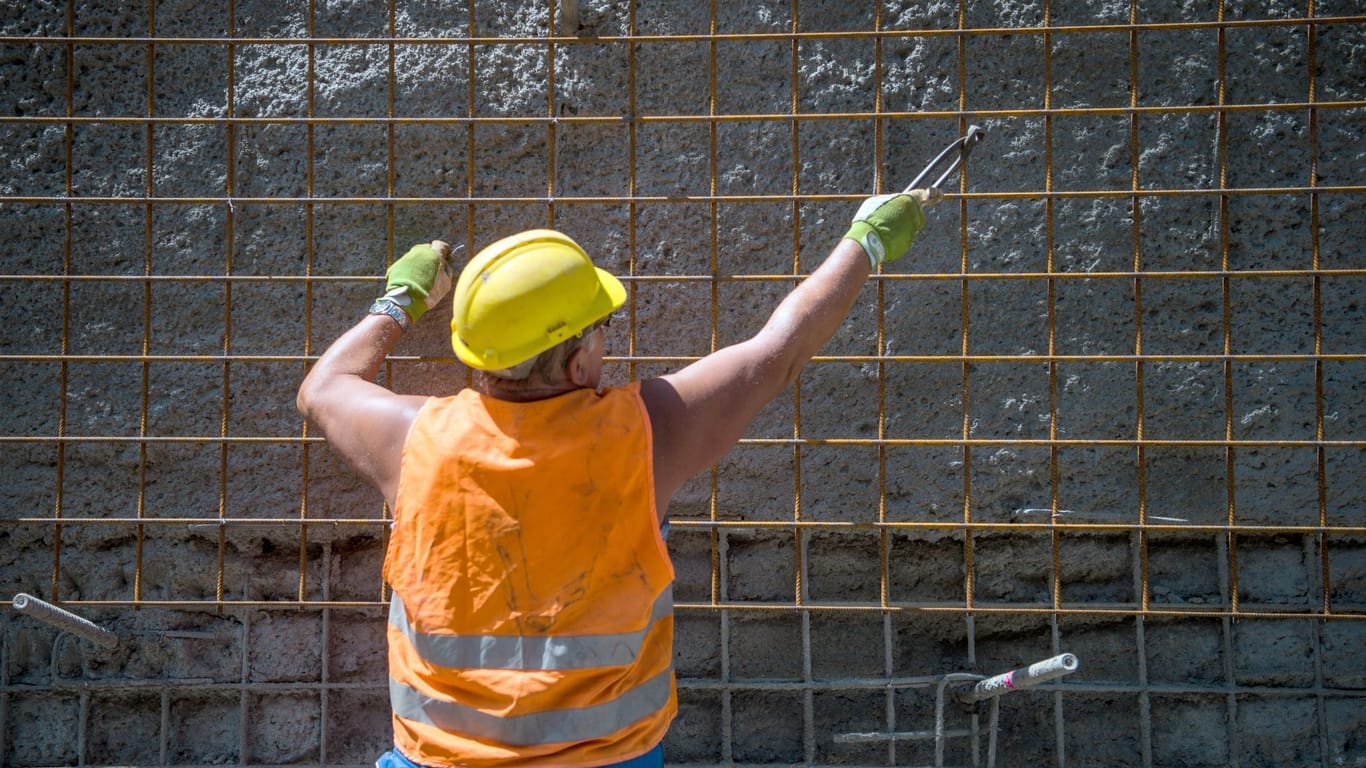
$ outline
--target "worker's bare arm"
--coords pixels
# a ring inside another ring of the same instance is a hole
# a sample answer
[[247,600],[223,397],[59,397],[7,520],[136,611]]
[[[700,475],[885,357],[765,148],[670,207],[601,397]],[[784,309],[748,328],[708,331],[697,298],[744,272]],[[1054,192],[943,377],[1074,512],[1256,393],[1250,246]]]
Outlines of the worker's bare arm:
[[831,338],[853,306],[870,272],[869,258],[855,240],[842,240],[823,264],[782,301],[757,336],[711,354],[677,372],[642,383],[642,391],[654,430],[656,487],[661,519],[672,495],[689,478],[714,464],[740,439],[761,410],[796,379],[805,363]]
[[427,398],[422,396],[402,396],[374,383],[381,365],[408,326],[416,322],[450,290],[451,282],[447,260],[451,250],[446,242],[435,240],[414,245],[385,271],[385,293],[372,304],[368,315],[338,339],[316,362],[300,386],[296,401],[299,411],[319,427],[329,444],[393,506],[397,491],[403,446],[412,422]]
[[337,452],[363,477],[381,492],[392,508],[398,483],[402,446],[414,418],[427,397],[398,395],[374,382],[379,368],[402,334],[402,328],[392,319],[382,315],[368,315],[335,342],[319,359],[302,382],[297,397],[299,411],[318,427],[326,438],[331,449]]

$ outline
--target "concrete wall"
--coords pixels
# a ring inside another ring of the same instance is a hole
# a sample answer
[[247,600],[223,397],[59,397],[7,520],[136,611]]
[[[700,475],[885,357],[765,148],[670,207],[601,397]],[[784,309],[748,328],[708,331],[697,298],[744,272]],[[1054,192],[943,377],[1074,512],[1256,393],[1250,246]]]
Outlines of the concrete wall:
[[[0,309],[0,597],[23,592],[59,602],[119,634],[106,650],[10,610],[0,613],[0,763],[7,765],[368,765],[389,738],[383,647],[384,508],[294,413],[293,392],[309,361],[362,314],[387,263],[410,243],[441,237],[474,249],[515,229],[552,225],[568,231],[630,286],[630,329],[612,328],[610,380],[653,375],[756,331],[780,296],[828,253],[864,194],[899,188],[970,123],[987,128],[958,199],[934,209],[913,253],[876,278],[830,346],[715,471],[690,483],[673,504],[681,713],[665,745],[674,764],[973,764],[972,739],[845,739],[845,735],[932,730],[937,686],[949,672],[992,673],[1068,651],[1082,667],[1055,688],[1006,695],[999,711],[999,765],[1366,766],[1366,531],[1363,527],[1365,193],[1366,25],[1355,2],[833,2],[576,2],[570,27],[543,2],[74,2],[8,0],[0,6]],[[384,380],[403,392],[442,393],[465,383],[438,320],[425,321],[404,339]],[[947,728],[976,728],[983,763],[990,721],[948,706]]]

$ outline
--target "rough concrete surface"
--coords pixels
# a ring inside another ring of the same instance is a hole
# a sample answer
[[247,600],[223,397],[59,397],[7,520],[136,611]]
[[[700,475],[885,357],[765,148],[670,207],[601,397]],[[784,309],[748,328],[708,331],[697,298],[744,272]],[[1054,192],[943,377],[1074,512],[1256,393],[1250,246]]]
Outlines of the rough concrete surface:
[[[0,598],[23,592],[62,604],[119,635],[107,650],[10,609],[0,613],[0,765],[369,765],[386,744],[382,503],[300,422],[292,398],[308,362],[362,314],[388,261],[411,243],[441,237],[472,250],[516,229],[552,225],[568,231],[630,286],[630,329],[613,328],[609,379],[652,376],[757,331],[778,299],[834,246],[862,195],[899,188],[971,122],[990,132],[969,161],[963,198],[936,207],[910,256],[887,267],[795,389],[777,399],[715,472],[693,480],[673,503],[680,714],[664,746],[672,764],[1179,766],[1366,766],[1365,340],[1361,294],[1366,285],[1366,28],[1358,2],[1099,0],[682,2],[678,0],[475,0],[462,4],[336,0],[231,0],[227,3],[0,0]],[[946,705],[947,743],[935,750],[936,686],[950,673],[994,674],[1066,651],[1080,658],[1080,671],[1048,687],[1003,696],[990,755],[991,715]],[[465,384],[439,321],[425,321],[404,339],[384,380],[404,392],[436,394]]]

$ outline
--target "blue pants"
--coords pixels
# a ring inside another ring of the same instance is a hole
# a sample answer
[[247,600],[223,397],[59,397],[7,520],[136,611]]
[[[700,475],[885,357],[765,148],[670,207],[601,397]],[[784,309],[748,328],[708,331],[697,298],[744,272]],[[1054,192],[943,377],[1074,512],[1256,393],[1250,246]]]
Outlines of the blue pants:
[[[663,754],[662,743],[651,750],[633,759],[603,767],[601,768],[663,768]],[[418,764],[414,763],[394,749],[389,749],[375,762],[376,768],[424,768]]]

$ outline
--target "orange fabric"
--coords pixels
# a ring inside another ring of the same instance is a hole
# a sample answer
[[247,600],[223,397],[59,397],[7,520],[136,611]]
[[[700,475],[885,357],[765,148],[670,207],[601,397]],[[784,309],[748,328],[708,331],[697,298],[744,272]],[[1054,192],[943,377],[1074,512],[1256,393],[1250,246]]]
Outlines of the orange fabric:
[[[384,574],[401,604],[388,632],[396,746],[414,762],[437,766],[550,765],[596,767],[648,752],[661,740],[677,709],[672,670],[672,613],[651,615],[657,601],[667,609],[674,572],[655,519],[650,423],[636,383],[599,394],[587,389],[532,403],[509,403],[466,390],[452,397],[430,399],[421,410],[407,438]],[[569,727],[598,706],[631,711],[613,732],[560,740],[530,723]],[[552,647],[554,652],[515,654],[491,667],[441,666],[443,660],[468,658],[445,649],[471,638],[482,660],[488,647]],[[435,726],[425,713],[453,710],[493,729],[480,735]],[[597,667],[594,653],[576,659],[574,651],[594,642],[614,649],[611,664]],[[653,692],[645,712],[622,705],[648,690]],[[399,714],[412,706],[404,697],[424,703],[411,718]],[[517,732],[510,743],[489,735]]]

